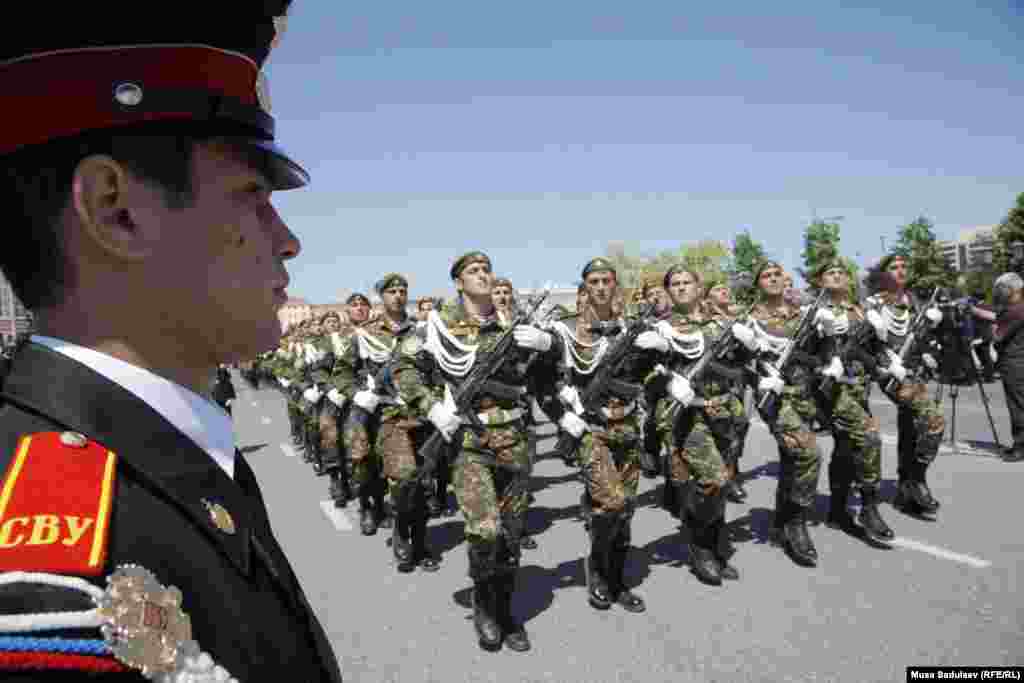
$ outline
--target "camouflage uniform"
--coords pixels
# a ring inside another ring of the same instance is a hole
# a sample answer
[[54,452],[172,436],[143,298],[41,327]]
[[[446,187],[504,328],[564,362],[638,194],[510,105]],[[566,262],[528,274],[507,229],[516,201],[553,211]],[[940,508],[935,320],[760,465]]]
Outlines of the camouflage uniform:
[[[469,429],[456,430],[452,447],[454,454],[453,484],[465,525],[471,576],[474,580],[477,605],[490,604],[493,611],[508,610],[520,557],[520,541],[523,530],[523,514],[527,507],[527,480],[531,467],[523,414],[528,397],[525,392],[530,374],[524,375],[519,363],[530,354],[519,349],[492,379],[495,393],[484,396],[474,410],[486,427],[480,435]],[[421,327],[416,334],[405,337],[399,347],[394,373],[394,382],[408,410],[418,418],[425,418],[435,404],[443,399],[445,384],[457,388],[462,378],[445,372],[425,342],[427,331]],[[506,330],[495,316],[480,320],[469,315],[460,301],[441,307],[438,316],[448,331],[459,343],[476,346],[477,362],[492,349]]]
[[[680,408],[667,392],[668,376],[653,374],[649,383],[659,398],[655,409],[657,430],[667,455],[665,505],[686,524],[690,531],[693,562],[714,561],[716,566],[705,574],[695,567],[699,576],[712,583],[721,583],[721,569],[726,566],[725,493],[724,488],[729,478],[728,462],[735,456],[737,442],[746,434],[736,431],[741,417],[745,418],[742,404],[732,391],[732,385],[743,382],[743,371],[739,366],[748,359],[738,348],[728,350],[725,357],[707,366],[702,377],[692,384],[696,399],[687,408]],[[722,320],[701,309],[690,311],[676,305],[668,321],[673,333],[666,365],[674,372],[683,376],[723,334],[732,334],[722,325]]]
[[[591,605],[605,610],[611,601],[617,601],[631,611],[643,611],[643,601],[629,591],[625,583],[625,565],[631,542],[631,522],[634,514],[641,470],[642,417],[638,409],[645,382],[659,359],[657,352],[632,347],[615,378],[616,386],[602,401],[600,412],[582,415],[588,426],[581,439],[577,453],[585,484],[584,505],[589,507],[591,548],[587,575]],[[594,361],[596,347],[590,346],[603,336],[612,344],[622,328],[622,321],[601,321],[589,311],[568,321],[574,340],[565,335],[555,335],[558,354],[567,359],[573,354],[564,347],[573,343],[575,354],[586,363]],[[583,374],[573,365],[565,369],[565,382],[582,392],[593,375]],[[626,313],[636,313],[633,306]]]
[[[376,532],[376,525],[382,522],[384,517],[384,499],[387,492],[384,476],[385,467],[379,443],[382,410],[385,406],[380,406],[371,414],[351,402],[356,393],[368,387],[368,379],[379,376],[394,346],[397,331],[385,315],[350,330],[347,334],[340,333],[331,340],[336,349],[335,360],[329,383],[344,398],[346,407],[343,418],[342,437],[344,451],[350,463],[352,482],[358,489],[363,533],[368,535]],[[385,356],[384,362],[370,358],[371,348]],[[371,337],[370,341],[360,340],[360,335]],[[407,325],[401,328],[403,333],[412,327]],[[378,392],[386,387],[375,387]]]
[[[898,469],[899,487],[894,505],[914,514],[932,514],[938,510],[940,504],[932,496],[926,482],[926,471],[936,457],[944,433],[945,423],[940,405],[928,397],[926,383],[911,370],[918,366],[919,352],[912,351],[911,358],[906,364],[908,375],[903,382],[894,382],[890,389],[888,377],[879,378],[879,385],[884,393],[898,408]],[[867,309],[898,316],[906,316],[911,322],[922,305],[908,292],[901,303],[888,303],[883,295],[870,296],[864,303]],[[894,334],[890,328],[884,345],[897,354],[906,336]],[[928,328],[916,339],[918,350],[927,342]]]
[[[778,447],[780,456],[780,473],[776,490],[774,528],[781,532],[784,547],[797,562],[812,566],[816,565],[817,553],[806,531],[807,510],[815,503],[821,460],[821,454],[811,425],[819,413],[812,390],[813,370],[806,362],[794,360],[790,365],[782,394],[778,399],[778,409],[775,415],[761,415],[769,427]],[[799,308],[786,304],[773,309],[759,303],[752,310],[750,316],[767,336],[776,340],[790,338],[796,333],[802,313]],[[761,350],[762,360],[771,361],[778,357],[772,350]]]

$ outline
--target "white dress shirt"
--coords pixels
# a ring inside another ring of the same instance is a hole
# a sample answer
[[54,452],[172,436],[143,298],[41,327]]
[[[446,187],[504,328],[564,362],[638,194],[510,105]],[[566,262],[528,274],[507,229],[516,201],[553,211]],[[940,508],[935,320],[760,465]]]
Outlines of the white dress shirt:
[[201,448],[233,479],[235,454],[235,441],[232,418],[220,406],[185,387],[149,371],[101,352],[52,337],[33,335],[31,341],[47,347],[83,364],[133,394],[148,405]]

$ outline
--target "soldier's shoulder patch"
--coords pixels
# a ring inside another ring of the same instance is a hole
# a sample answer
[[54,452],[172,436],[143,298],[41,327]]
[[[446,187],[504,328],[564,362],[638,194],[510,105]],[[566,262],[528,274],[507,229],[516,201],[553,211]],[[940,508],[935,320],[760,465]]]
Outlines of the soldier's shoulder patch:
[[116,455],[99,444],[75,432],[41,432],[22,436],[0,486],[0,571],[28,571],[95,576],[102,572],[106,558],[110,514],[113,500],[116,469]]

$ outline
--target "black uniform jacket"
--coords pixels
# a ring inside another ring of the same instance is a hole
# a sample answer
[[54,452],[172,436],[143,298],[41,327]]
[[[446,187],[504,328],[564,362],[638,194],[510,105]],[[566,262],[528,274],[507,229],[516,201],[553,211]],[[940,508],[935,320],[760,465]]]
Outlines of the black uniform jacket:
[[[16,353],[0,394],[0,466],[6,471],[21,436],[38,432],[78,431],[118,456],[105,571],[89,580],[104,588],[104,577],[123,564],[137,564],[151,571],[161,584],[176,586],[183,593],[182,608],[191,618],[193,640],[242,683],[253,681],[341,682],[340,671],[332,649],[271,529],[258,484],[244,457],[236,456],[234,481],[197,445],[136,396],[82,364],[44,346],[28,342]],[[0,674],[4,680],[144,680],[137,673],[103,674],[104,678],[89,678],[90,674],[27,672],[23,674]],[[225,507],[234,522],[235,534],[220,531],[203,500]]]

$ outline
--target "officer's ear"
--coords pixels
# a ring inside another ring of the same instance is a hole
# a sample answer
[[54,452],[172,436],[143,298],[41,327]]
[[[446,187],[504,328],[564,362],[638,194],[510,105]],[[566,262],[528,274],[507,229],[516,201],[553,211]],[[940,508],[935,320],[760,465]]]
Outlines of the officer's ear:
[[143,182],[133,175],[124,165],[107,155],[91,155],[80,161],[73,174],[71,189],[71,210],[92,248],[115,260],[128,261],[142,261],[155,251],[159,220],[146,220],[146,215],[159,216],[153,212],[160,207],[166,210],[166,198],[161,190]]

